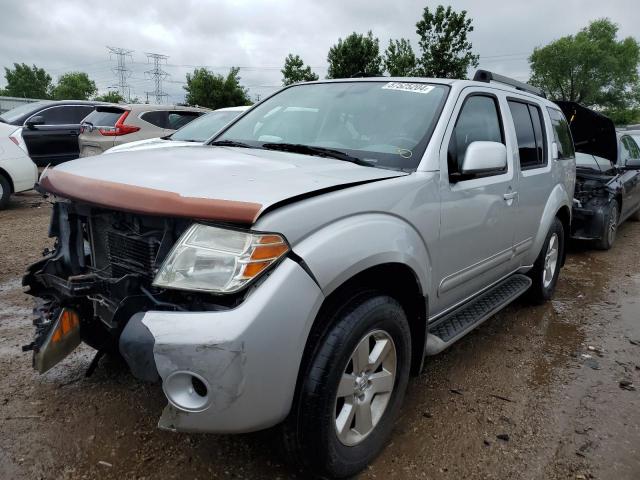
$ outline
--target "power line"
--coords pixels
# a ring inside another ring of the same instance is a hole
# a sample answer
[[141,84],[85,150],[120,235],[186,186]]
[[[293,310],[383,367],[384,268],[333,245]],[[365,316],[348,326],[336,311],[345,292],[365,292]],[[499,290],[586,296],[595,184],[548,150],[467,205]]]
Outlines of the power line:
[[155,95],[155,100],[157,104],[162,104],[165,97],[169,95],[162,90],[162,82],[169,74],[160,67],[161,62],[165,62],[169,56],[155,53],[146,53],[149,63],[152,59],[154,65],[153,69],[144,72],[154,81],[154,88],[153,92],[146,92],[148,96],[150,94]]
[[126,57],[129,57],[133,62],[131,54],[134,51],[118,47],[112,47],[106,46],[111,55],[115,55],[117,58],[117,66],[113,68],[113,72],[116,74],[118,82],[114,88],[118,88],[123,99],[130,101],[131,95],[130,87],[127,82],[127,80],[131,75],[131,71],[126,66]]

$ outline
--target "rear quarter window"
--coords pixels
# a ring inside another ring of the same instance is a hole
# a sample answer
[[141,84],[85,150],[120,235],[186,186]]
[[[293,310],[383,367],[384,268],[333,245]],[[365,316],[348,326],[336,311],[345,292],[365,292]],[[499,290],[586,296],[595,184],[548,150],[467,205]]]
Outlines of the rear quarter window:
[[568,123],[563,113],[559,110],[550,107],[546,107],[551,118],[554,139],[558,148],[558,160],[575,159],[575,151],[573,141]]
[[166,128],[176,130],[186,125],[201,115],[201,112],[179,111],[172,111],[168,113],[167,124],[168,124]]

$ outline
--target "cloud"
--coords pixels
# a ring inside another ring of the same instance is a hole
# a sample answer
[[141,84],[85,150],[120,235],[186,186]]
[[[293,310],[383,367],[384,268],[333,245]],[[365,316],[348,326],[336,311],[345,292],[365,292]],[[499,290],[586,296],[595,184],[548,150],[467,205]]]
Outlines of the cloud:
[[[242,81],[254,95],[265,95],[275,90],[280,83],[282,62],[289,52],[299,54],[322,78],[326,73],[326,55],[330,46],[353,31],[364,32],[372,30],[384,49],[390,38],[408,37],[416,48],[415,24],[425,5],[435,6],[432,2],[409,0],[394,2],[383,0],[325,0],[321,2],[309,0],[271,0],[258,2],[245,0],[222,0],[214,2],[163,0],[145,3],[120,0],[101,2],[71,0],[63,2],[4,2],[0,22],[0,66],[11,66],[15,61],[44,67],[55,78],[66,71],[75,70],[86,71],[103,91],[117,81],[112,69],[116,60],[108,56],[107,45],[133,49],[130,83],[136,95],[142,98],[153,85],[144,72],[150,68],[145,51],[169,55],[165,69],[170,75],[163,86],[174,101],[182,100],[185,73],[197,66],[206,66],[218,73],[226,74],[230,66],[240,66]],[[576,32],[595,18],[608,17],[619,24],[621,36],[634,35],[640,22],[640,11],[634,1],[605,2],[597,0],[482,1],[456,1],[454,9],[467,9],[476,29],[471,36],[475,51],[481,55],[481,66],[524,80],[529,74],[527,58],[533,49],[561,36]]]

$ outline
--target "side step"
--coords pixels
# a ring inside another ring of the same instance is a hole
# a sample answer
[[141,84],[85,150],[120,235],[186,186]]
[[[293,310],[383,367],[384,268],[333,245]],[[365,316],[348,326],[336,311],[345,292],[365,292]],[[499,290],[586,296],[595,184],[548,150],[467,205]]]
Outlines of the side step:
[[515,274],[500,282],[489,290],[440,319],[430,326],[426,344],[425,355],[435,355],[441,352],[482,323],[494,315],[528,290],[532,282],[528,276],[520,274]]

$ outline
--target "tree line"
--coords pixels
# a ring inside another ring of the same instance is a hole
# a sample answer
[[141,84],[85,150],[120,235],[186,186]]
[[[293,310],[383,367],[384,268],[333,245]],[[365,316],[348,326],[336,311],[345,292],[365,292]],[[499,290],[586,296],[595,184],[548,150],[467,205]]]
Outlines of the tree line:
[[[535,48],[529,58],[531,73],[529,83],[541,87],[552,100],[574,101],[599,110],[611,117],[617,123],[631,123],[640,121],[640,83],[638,73],[640,62],[640,44],[632,37],[618,39],[618,26],[608,19],[597,19],[576,33],[558,39],[545,46]],[[399,77],[467,78],[467,71],[479,65],[480,57],[474,51],[468,36],[475,30],[466,10],[458,11],[441,5],[432,9],[425,7],[414,28],[418,39],[416,51],[408,38],[391,39],[385,50],[381,51],[379,39],[370,31],[364,34],[354,32],[330,47],[327,56],[327,78],[348,78],[356,76],[380,76],[386,74]],[[61,75],[55,84],[45,70],[34,65],[14,64],[14,68],[5,68],[6,89],[0,91],[0,95],[35,98],[60,99],[94,99],[112,102],[124,101],[119,93],[111,91],[104,95],[97,95],[96,85],[85,72],[69,72]],[[195,68],[193,72],[187,73],[184,87],[186,103],[215,109],[230,106],[251,104],[248,89],[241,85],[240,68],[232,67],[227,75],[216,74],[205,68]],[[299,82],[319,80],[319,76],[298,54],[290,53],[285,59],[281,74],[284,87]]]

